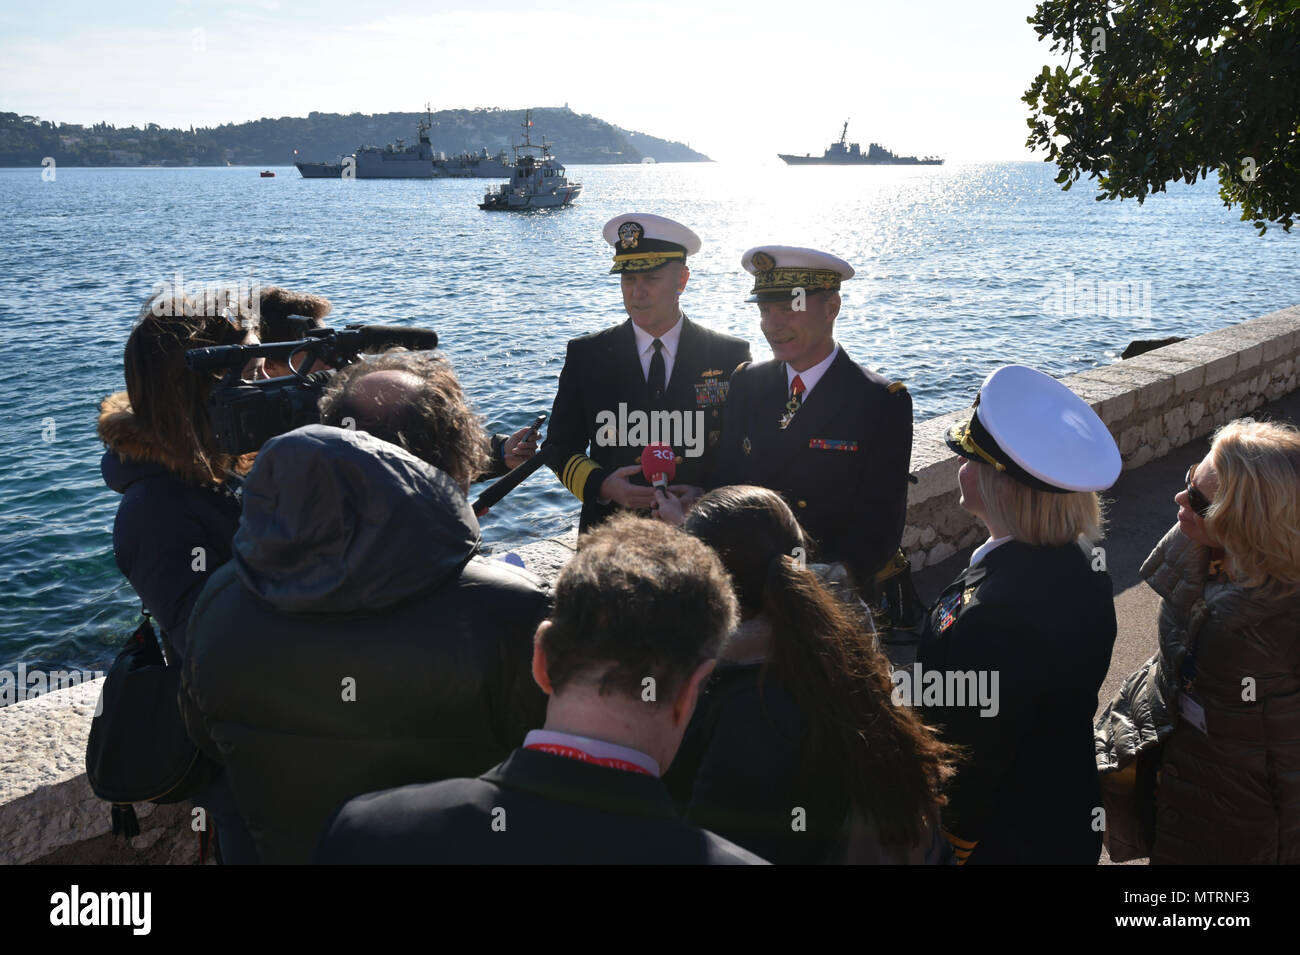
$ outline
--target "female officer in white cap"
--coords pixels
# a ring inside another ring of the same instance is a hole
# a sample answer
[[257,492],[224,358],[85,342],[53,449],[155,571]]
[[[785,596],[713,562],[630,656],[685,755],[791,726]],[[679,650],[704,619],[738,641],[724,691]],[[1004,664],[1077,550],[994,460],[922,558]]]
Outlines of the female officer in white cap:
[[962,506],[986,524],[990,538],[973,553],[969,567],[946,589],[931,611],[913,671],[894,674],[909,677],[911,703],[924,706],[925,722],[941,726],[944,741],[964,746],[968,754],[949,789],[943,827],[961,863],[1097,863],[1104,825],[1094,754],[1092,719],[1117,633],[1112,588],[1102,552],[1090,543],[1100,537],[1101,512],[1097,491],[1110,487],[1121,471],[1121,458],[1112,436],[1088,404],[1055,379],[1023,366],[1005,366],[987,376],[968,423],[950,429],[946,443],[963,458],[959,476]]

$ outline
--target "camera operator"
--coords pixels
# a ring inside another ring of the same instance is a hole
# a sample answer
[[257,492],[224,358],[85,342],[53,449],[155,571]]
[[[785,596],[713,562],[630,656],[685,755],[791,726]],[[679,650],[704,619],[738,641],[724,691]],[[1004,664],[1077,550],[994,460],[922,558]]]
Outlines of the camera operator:
[[[259,289],[259,336],[263,344],[294,341],[302,338],[308,329],[325,327],[324,318],[332,309],[332,302],[321,296],[295,292],[274,285]],[[298,358],[292,369],[288,361],[275,358],[265,358],[263,368],[266,376],[272,378],[294,374],[295,370],[304,375],[327,367],[322,361]]]
[[325,424],[306,425],[265,442],[246,483],[232,562],[214,574],[195,607],[181,695],[189,735],[224,766],[263,863],[304,863],[329,812],[353,795],[406,783],[479,773],[504,757],[542,717],[546,699],[529,678],[533,633],[548,604],[544,583],[521,569],[476,555],[481,535],[465,490],[488,465],[487,439],[446,359],[424,353],[395,352],[342,367],[325,387],[319,407]]
[[[325,297],[292,291],[276,286],[261,288],[259,294],[260,340],[266,344],[295,341],[303,338],[312,329],[326,328],[324,318],[332,311],[332,303]],[[481,477],[499,476],[525,462],[535,454],[537,447],[537,435],[527,426],[509,434],[493,434],[490,445],[490,465]],[[269,357],[261,360],[265,377],[272,378],[298,374],[305,375],[330,367],[318,357],[294,356],[292,368],[289,360]]]
[[146,301],[124,351],[126,390],[109,395],[102,403],[97,432],[107,447],[100,464],[106,484],[122,496],[114,524],[114,554],[118,566],[161,627],[168,651],[183,659],[186,651],[186,627],[191,607],[211,572],[228,560],[241,506],[228,479],[247,472],[254,456],[222,454],[213,441],[207,399],[219,375],[192,373],[185,365],[185,350],[210,346],[257,343],[256,335],[221,315],[199,314],[201,303],[170,287]]
[[[214,445],[207,400],[218,375],[193,373],[185,366],[186,349],[234,344],[257,344],[256,335],[219,314],[202,314],[203,303],[187,297],[181,288],[165,287],[146,301],[123,352],[126,390],[106,397],[101,406],[97,432],[107,447],[100,462],[105,484],[122,496],[113,526],[113,550],[117,565],[161,629],[163,645],[173,663],[184,659],[188,652],[187,629],[192,607],[211,573],[229,560],[241,507],[231,479],[249,470],[253,455],[225,455]],[[248,847],[221,779],[197,799],[217,820],[224,858],[239,858]]]

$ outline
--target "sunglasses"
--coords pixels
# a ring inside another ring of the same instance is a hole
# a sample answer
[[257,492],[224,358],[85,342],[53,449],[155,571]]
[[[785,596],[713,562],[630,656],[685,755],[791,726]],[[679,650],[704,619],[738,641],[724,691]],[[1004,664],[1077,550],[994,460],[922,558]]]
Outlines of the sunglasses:
[[1192,508],[1200,517],[1205,518],[1212,503],[1194,484],[1192,478],[1196,466],[1194,463],[1188,470],[1185,480],[1189,503]]

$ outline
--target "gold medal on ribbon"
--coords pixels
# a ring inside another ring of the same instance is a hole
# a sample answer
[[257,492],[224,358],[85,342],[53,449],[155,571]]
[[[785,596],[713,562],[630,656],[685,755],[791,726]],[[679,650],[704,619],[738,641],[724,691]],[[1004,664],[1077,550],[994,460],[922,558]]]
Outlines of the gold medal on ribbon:
[[785,430],[795,415],[802,405],[802,401],[800,395],[795,395],[790,398],[785,407],[786,411],[779,421],[779,425],[780,429]]

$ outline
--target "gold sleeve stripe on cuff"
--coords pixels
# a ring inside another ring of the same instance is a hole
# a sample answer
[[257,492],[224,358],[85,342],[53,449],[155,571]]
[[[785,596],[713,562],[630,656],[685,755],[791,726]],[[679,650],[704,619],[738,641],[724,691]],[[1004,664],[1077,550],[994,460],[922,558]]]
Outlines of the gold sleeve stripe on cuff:
[[561,482],[582,502],[586,482],[593,471],[599,466],[586,455],[577,454],[570,457],[561,471]]
[[977,845],[978,840],[972,841],[962,839],[944,829],[942,833],[955,848],[963,849],[969,852]]

